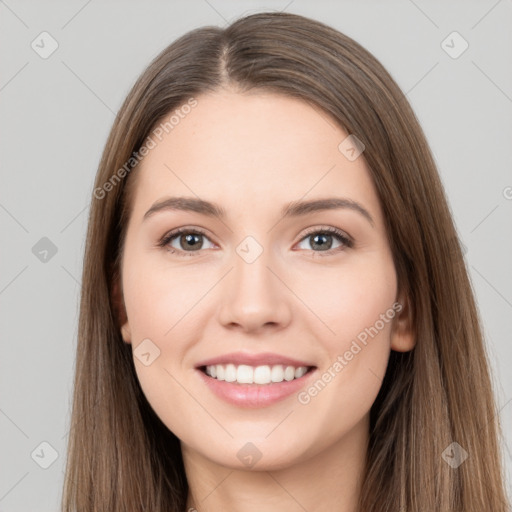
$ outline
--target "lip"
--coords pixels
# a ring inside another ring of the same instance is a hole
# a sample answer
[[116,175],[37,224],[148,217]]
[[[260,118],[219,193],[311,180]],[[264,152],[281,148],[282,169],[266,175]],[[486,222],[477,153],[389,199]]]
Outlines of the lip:
[[[306,386],[309,381],[316,373],[317,367],[310,363],[271,353],[251,354],[238,352],[225,355],[203,361],[196,366],[196,371],[200,379],[214,395],[234,406],[253,409],[269,406],[285,399],[297,393]],[[206,374],[204,368],[211,365],[220,364],[231,364],[235,365],[246,364],[251,366],[268,365],[278,365],[299,367],[304,366],[308,368],[308,372],[301,377],[290,381],[283,381],[279,383],[261,384],[240,384],[236,382],[220,381]]]
[[291,358],[286,356],[273,353],[262,353],[256,354],[244,352],[236,352],[223,355],[202,361],[196,365],[197,369],[207,366],[221,364],[247,365],[251,366],[270,365],[268,366],[277,365],[300,367],[300,366],[311,367],[315,365],[310,362],[303,361]]

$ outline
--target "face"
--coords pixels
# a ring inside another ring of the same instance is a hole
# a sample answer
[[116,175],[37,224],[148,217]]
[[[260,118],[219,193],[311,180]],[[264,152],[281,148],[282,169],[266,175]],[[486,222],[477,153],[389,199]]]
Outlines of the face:
[[[346,134],[324,113],[297,99],[262,92],[246,94],[225,91],[196,97],[198,103],[167,132],[160,130],[139,168],[122,262],[122,284],[125,318],[121,336],[132,345],[136,371],[145,396],[161,420],[181,440],[183,449],[218,465],[235,468],[273,469],[288,467],[336,446],[349,448],[351,436],[367,428],[368,413],[378,393],[391,349],[410,350],[413,342],[403,327],[405,306],[397,293],[397,280],[378,199],[363,155],[352,151]],[[330,209],[320,201],[330,199]]]

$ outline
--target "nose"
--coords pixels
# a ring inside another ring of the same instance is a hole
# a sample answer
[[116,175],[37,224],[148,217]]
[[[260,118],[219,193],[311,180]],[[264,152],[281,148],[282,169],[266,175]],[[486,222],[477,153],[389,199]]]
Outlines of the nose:
[[294,295],[285,284],[276,264],[272,262],[268,252],[264,251],[255,261],[249,263],[235,253],[233,257],[233,268],[223,281],[223,288],[221,294],[221,306],[219,310],[219,321],[224,327],[241,331],[255,333],[266,329],[279,330],[283,329],[291,322],[291,301]]

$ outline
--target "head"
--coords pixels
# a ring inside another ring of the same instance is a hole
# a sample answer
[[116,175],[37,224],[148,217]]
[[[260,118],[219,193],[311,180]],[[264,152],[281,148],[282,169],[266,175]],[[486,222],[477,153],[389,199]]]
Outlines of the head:
[[[225,29],[209,27],[191,31],[163,51],[147,68],[132,89],[116,118],[98,170],[92,201],[84,266],[75,393],[68,476],[68,505],[91,495],[94,503],[117,511],[134,502],[153,510],[183,510],[187,489],[183,453],[231,468],[244,468],[240,451],[250,442],[262,452],[257,470],[281,469],[312,457],[351,436],[362,423],[369,433],[360,510],[416,510],[420,508],[475,510],[491,503],[504,507],[499,474],[495,412],[477,312],[447,201],[425,137],[404,95],[380,63],[352,39],[316,21],[290,14],[262,13],[240,19]],[[271,352],[301,360],[310,372],[308,387],[265,408],[235,406],[200,394],[208,360],[232,352]],[[455,440],[472,455],[456,472],[443,460],[442,452]],[[342,207],[317,210],[313,206],[327,197],[342,201]],[[292,409],[281,428],[275,428]]]

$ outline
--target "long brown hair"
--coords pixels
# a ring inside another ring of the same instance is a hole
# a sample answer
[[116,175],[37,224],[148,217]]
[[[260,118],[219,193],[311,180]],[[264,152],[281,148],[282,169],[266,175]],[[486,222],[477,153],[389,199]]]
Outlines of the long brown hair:
[[[183,512],[188,491],[179,441],[161,422],[144,397],[135,372],[131,346],[122,341],[115,294],[120,277],[119,265],[131,202],[126,186],[136,179],[138,152],[159,120],[192,99],[227,85],[240,91],[259,89],[302,99],[336,121],[347,133],[356,135],[365,145],[364,155],[379,197],[395,264],[399,288],[408,298],[417,346],[406,354],[392,351],[382,387],[370,413],[370,438],[360,505],[361,512],[478,511],[504,512],[508,510],[500,454],[500,430],[481,326],[468,273],[436,166],[421,128],[406,98],[383,66],[358,43],[326,25],[298,15],[274,12],[244,16],[226,28],[206,27],[190,31],[160,53],[137,80],[117,115],[102,156],[92,198],[83,271],[74,397],[62,507],[67,512],[120,511]],[[446,460],[459,449],[455,442],[467,452],[468,458],[456,468]]]

